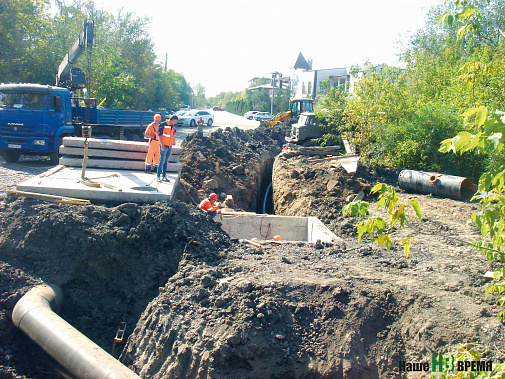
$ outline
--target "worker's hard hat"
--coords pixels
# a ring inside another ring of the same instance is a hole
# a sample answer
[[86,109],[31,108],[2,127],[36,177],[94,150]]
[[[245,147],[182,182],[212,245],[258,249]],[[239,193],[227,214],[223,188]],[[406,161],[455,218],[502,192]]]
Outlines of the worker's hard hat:
[[276,241],[281,241],[282,239],[282,237],[280,235],[276,235],[272,238]]
[[161,119],[161,115],[159,114],[155,114],[154,116],[154,120],[156,120],[160,121]]
[[218,199],[218,197],[216,193],[211,193],[209,196],[209,198],[216,200]]

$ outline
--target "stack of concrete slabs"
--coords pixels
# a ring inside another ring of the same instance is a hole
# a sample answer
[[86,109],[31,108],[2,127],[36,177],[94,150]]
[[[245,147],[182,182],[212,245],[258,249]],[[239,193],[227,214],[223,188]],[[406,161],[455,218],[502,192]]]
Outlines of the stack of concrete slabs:
[[149,203],[166,200],[172,200],[179,180],[180,172],[179,154],[183,151],[178,145],[173,147],[167,170],[168,182],[158,182],[154,172],[144,172],[145,165],[144,161],[148,146],[147,142],[140,142],[89,138],[87,152],[88,158],[84,173],[82,169],[85,139],[77,137],[65,137],[60,150],[60,165],[53,168],[35,177],[25,180],[16,186],[17,190],[45,194],[85,199],[95,202],[110,202],[119,203],[130,202]]

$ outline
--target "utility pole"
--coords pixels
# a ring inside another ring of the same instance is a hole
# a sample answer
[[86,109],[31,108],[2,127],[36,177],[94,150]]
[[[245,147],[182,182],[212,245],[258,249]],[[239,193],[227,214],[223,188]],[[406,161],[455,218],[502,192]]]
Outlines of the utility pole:
[[167,71],[167,67],[168,53],[166,53],[165,60],[165,73]]
[[272,79],[271,83],[272,87],[271,106],[271,112],[269,113],[273,114],[273,108],[275,93],[275,87],[276,79],[278,75],[282,77],[282,74],[278,72],[273,72],[272,75]]

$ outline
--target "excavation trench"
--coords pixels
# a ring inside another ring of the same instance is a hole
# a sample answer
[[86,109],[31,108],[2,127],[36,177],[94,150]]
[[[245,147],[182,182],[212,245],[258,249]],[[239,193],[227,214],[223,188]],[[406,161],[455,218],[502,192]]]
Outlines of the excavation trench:
[[[115,207],[95,206],[68,206],[62,207],[33,200],[18,200],[0,209],[3,232],[0,241],[1,260],[0,271],[0,284],[5,270],[23,273],[26,278],[40,278],[46,283],[53,283],[62,289],[65,298],[60,314],[62,318],[107,352],[111,354],[114,338],[121,323],[126,323],[124,342],[116,345],[115,357],[119,355],[127,339],[151,300],[159,294],[159,290],[177,271],[182,257],[188,254],[195,257],[205,256],[209,261],[216,258],[215,253],[229,246],[230,240],[207,215],[182,203],[175,202],[150,205],[126,204]],[[33,354],[18,345],[27,343],[16,337],[15,327],[9,322],[9,333],[5,334],[3,321],[7,314],[0,313],[1,338],[0,349],[19,352],[8,363],[16,366],[19,372],[28,377],[38,377],[33,369],[50,366],[42,359],[39,363],[33,358],[25,360],[28,356],[41,356],[37,353]],[[25,286],[9,297],[16,300],[38,281],[27,279]],[[0,368],[3,361],[0,357]]]
[[[407,261],[401,245],[390,252],[355,242],[355,219],[343,219],[340,212],[347,199],[362,191],[367,194],[378,178],[362,168],[352,177],[326,160],[309,160],[305,157],[277,158],[273,175],[276,215],[317,216],[346,243],[278,243],[267,239],[258,246],[230,238],[210,217],[195,207],[176,202],[149,205],[125,204],[115,207],[94,206],[65,206],[8,198],[0,207],[0,376],[38,378],[44,364],[9,319],[13,307],[23,294],[42,281],[60,286],[65,294],[62,317],[109,353],[119,325],[126,321],[126,344],[115,347],[122,350],[120,361],[143,378],[184,377],[240,377],[247,378],[300,377],[384,378],[398,376],[398,361],[431,362],[429,351],[449,352],[456,343],[477,341],[487,347],[504,340],[503,326],[495,321],[496,306],[482,299],[482,274],[487,268],[471,249],[450,243],[451,230],[471,240],[478,238],[462,222],[474,211],[471,204],[417,196],[424,212],[420,227],[433,235],[415,245]],[[278,155],[281,132],[259,129],[247,133],[237,130],[215,132],[205,139],[192,138],[184,149],[182,181],[187,184],[189,205],[212,192],[232,194],[238,210],[254,212],[267,185],[265,160]],[[257,229],[268,236],[265,221]]]
[[260,175],[259,192],[257,199],[256,209],[256,213],[263,214],[274,214],[273,192],[272,187],[272,175],[273,169],[274,157],[270,157],[262,160],[259,166]]

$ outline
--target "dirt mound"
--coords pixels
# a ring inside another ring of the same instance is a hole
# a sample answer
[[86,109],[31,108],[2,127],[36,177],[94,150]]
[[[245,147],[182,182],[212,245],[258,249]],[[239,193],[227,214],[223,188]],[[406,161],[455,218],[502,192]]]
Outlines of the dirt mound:
[[178,202],[160,203],[153,205],[124,204],[116,207],[92,206],[61,206],[30,200],[19,200],[12,203],[0,205],[0,225],[2,232],[0,236],[0,282],[2,294],[0,320],[0,332],[6,335],[0,339],[0,349],[7,352],[0,362],[0,373],[8,372],[13,366],[22,374],[38,376],[32,369],[33,364],[25,365],[23,349],[13,336],[20,336],[10,321],[10,315],[17,300],[29,289],[42,281],[60,286],[66,296],[61,316],[108,352],[121,321],[127,322],[129,334],[147,305],[158,293],[158,289],[176,272],[180,259],[185,251],[197,256],[201,254],[210,255],[230,244],[229,238],[203,213]]
[[342,166],[337,166],[325,157],[300,155],[288,158],[280,154],[274,161],[272,178],[273,198],[276,214],[292,216],[315,216],[324,221],[338,217],[343,206],[356,197],[361,190],[365,193],[365,200],[369,198],[370,189],[377,183],[382,182],[396,185],[398,176],[397,172],[390,170],[371,169],[361,165],[356,173],[348,174]]
[[152,378],[179,377],[239,377],[243,378],[272,377],[377,377],[388,367],[370,356],[370,349],[390,350],[398,345],[394,338],[379,343],[377,335],[386,334],[397,313],[391,290],[372,283],[363,285],[358,289],[348,280],[347,273],[341,266],[346,253],[331,245],[316,247],[312,244],[295,244],[266,245],[261,249],[244,245],[235,245],[226,251],[222,260],[215,266],[188,256],[181,263],[179,272],[171,278],[158,298],[149,305],[121,357],[142,376]]
[[[236,127],[234,128],[219,129],[206,137],[199,137],[196,133],[189,136],[183,146],[184,150],[180,158],[182,167],[181,176],[181,184],[178,191],[177,198],[181,201],[195,205],[210,192],[215,192],[219,195],[224,194],[232,195],[237,209],[249,211],[255,211],[259,208],[260,194],[264,192],[271,179],[271,167],[274,158],[281,150],[287,130],[283,126],[270,129],[262,128],[244,131]],[[223,195],[219,200],[224,200]]]
[[[144,378],[180,377],[307,378],[315,377],[376,378],[398,377],[398,361],[431,362],[431,354],[448,353],[457,343],[474,342],[503,349],[504,328],[492,315],[498,310],[493,300],[482,298],[482,273],[487,267],[486,260],[449,239],[453,226],[458,233],[465,229],[460,221],[446,228],[423,220],[425,231],[435,228],[438,237],[415,246],[410,259],[405,259],[399,247],[390,252],[363,245],[352,248],[344,245],[296,243],[266,243],[261,249],[244,243],[235,244],[223,251],[217,261],[185,254],[176,273],[147,308],[130,338],[121,358]],[[436,199],[431,203],[438,207],[460,204],[451,200]],[[459,211],[461,216],[467,215],[473,205]],[[357,245],[355,240],[343,235],[349,245]]]

